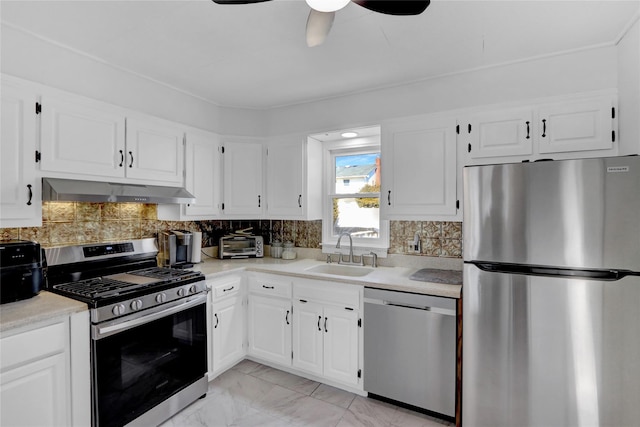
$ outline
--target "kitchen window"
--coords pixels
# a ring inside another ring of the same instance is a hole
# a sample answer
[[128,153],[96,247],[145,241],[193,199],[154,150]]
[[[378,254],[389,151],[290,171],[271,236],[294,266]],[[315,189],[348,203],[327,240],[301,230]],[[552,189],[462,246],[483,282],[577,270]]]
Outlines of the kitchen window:
[[[355,254],[375,252],[384,257],[389,243],[388,222],[380,220],[380,174],[381,166],[379,134],[372,138],[362,138],[355,140],[324,142],[324,170],[325,196],[323,220],[323,253],[334,253],[338,251],[335,246],[340,235],[346,233],[351,234]],[[342,238],[341,243],[343,254],[348,250],[348,239]]]

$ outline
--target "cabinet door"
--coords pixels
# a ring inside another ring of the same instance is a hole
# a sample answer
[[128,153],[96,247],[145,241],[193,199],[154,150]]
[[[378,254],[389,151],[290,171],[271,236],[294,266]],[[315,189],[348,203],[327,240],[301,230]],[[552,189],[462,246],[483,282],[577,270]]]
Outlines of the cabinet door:
[[358,312],[356,311],[329,307],[324,307],[324,314],[323,324],[324,336],[324,376],[343,383],[354,384],[358,384],[358,344],[359,340],[358,333]]
[[36,130],[35,109],[36,95],[30,91],[12,86],[2,81],[1,96],[0,153],[0,227],[40,226],[42,222],[41,197],[41,187],[40,180],[36,178],[35,148]]
[[479,158],[524,155],[532,155],[533,128],[534,122],[532,109],[520,109],[489,111],[476,114],[471,117],[466,126],[461,129],[461,135],[468,135],[467,151],[470,158]]
[[613,100],[611,96],[604,96],[570,102],[564,102],[543,106],[539,110],[539,153],[547,153],[594,150],[612,149],[614,140],[613,131]]
[[44,95],[42,99],[41,126],[41,170],[77,174],[81,174],[105,177],[123,177],[125,173],[125,116],[105,106],[68,95],[50,96]]
[[2,410],[0,414],[0,424],[4,426],[62,426],[69,425],[68,402],[68,391],[66,385],[66,358],[64,353],[50,356],[4,372],[0,378],[0,399]]
[[415,119],[390,122],[382,126],[382,171],[381,214],[384,219],[431,219],[435,216],[456,216],[456,156],[455,119],[419,118]]
[[244,317],[241,297],[235,296],[213,304],[213,317],[212,321],[213,341],[213,369],[214,373],[219,371],[231,365],[241,359],[244,354]]
[[323,351],[324,319],[322,306],[316,303],[297,300],[294,302],[293,329],[293,367],[318,375],[322,375],[323,371]]
[[224,141],[223,146],[223,172],[224,176],[223,183],[223,214],[255,218],[261,216],[264,204],[262,186],[263,178],[262,171],[263,159],[262,155],[263,151],[262,143],[244,141],[240,142],[234,141]]
[[281,218],[286,216],[301,217],[303,213],[303,201],[306,197],[303,191],[303,173],[304,165],[302,140],[293,142],[275,143],[269,145],[266,158],[267,164],[267,193],[268,199],[267,208],[269,216],[273,218]]
[[152,119],[127,118],[126,157],[126,176],[130,178],[154,181],[161,183],[182,185],[183,181],[184,159],[184,133],[181,129],[166,122]]
[[272,362],[287,366],[291,366],[291,304],[290,300],[275,298],[270,298],[257,295],[250,295],[248,309],[248,331],[249,353],[254,356]]
[[219,147],[219,137],[213,133],[188,132],[186,136],[186,183],[186,189],[196,197],[196,203],[185,205],[185,216],[195,219],[196,216],[201,219],[214,218],[219,215],[219,211],[221,191],[221,182],[222,178]]

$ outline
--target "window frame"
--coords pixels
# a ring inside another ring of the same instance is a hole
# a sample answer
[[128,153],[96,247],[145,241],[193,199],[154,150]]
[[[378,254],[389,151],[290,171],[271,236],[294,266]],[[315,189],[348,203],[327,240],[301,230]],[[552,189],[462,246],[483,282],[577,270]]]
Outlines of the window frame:
[[[335,158],[341,156],[371,153],[381,153],[381,147],[379,139],[375,142],[370,139],[360,139],[323,142],[323,185],[322,252],[330,254],[340,252],[348,255],[348,241],[342,240],[340,250],[335,247],[340,236],[333,236],[333,198],[374,197],[381,199],[380,193],[336,193],[336,187]],[[386,257],[389,246],[389,220],[379,219],[379,238],[364,238],[352,237],[353,243],[353,250],[355,255],[368,254],[373,251],[380,257]]]

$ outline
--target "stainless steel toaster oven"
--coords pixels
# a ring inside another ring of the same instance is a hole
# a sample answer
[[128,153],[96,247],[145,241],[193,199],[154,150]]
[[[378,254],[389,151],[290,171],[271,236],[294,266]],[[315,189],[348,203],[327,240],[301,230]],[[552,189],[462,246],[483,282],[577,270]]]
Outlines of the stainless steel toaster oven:
[[233,235],[220,238],[219,245],[219,259],[259,258],[264,256],[264,248],[262,236],[242,236]]

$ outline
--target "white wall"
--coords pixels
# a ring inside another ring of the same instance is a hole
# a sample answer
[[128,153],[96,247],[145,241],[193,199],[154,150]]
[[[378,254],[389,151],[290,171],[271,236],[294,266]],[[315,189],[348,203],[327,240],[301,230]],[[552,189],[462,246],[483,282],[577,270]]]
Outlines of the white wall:
[[274,109],[268,112],[268,133],[272,135],[300,132],[318,132],[356,126],[378,124],[384,119],[485,105],[530,99],[617,87],[617,50],[615,46],[587,50],[569,54],[544,58],[440,77],[404,86],[378,90],[310,103]]
[[138,111],[173,121],[223,134],[234,134],[250,136],[260,136],[265,134],[264,115],[263,111],[224,108],[146,78],[109,65],[95,58],[91,58],[12,27],[3,24],[0,49],[1,57],[1,72],[7,74]]
[[638,19],[618,44],[618,55],[617,59],[618,71],[619,105],[619,122],[620,154],[640,154],[640,23]]

